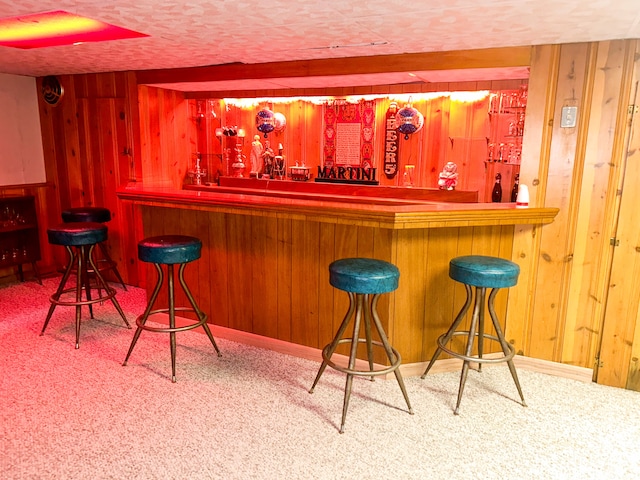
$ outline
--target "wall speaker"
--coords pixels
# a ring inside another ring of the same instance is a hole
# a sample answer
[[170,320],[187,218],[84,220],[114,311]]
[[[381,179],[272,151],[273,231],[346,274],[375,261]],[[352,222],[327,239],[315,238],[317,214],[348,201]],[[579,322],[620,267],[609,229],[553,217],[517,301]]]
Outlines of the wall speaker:
[[60,83],[57,77],[53,76],[47,76],[43,78],[42,85],[42,95],[45,102],[50,105],[55,106],[59,103],[64,93],[64,89]]

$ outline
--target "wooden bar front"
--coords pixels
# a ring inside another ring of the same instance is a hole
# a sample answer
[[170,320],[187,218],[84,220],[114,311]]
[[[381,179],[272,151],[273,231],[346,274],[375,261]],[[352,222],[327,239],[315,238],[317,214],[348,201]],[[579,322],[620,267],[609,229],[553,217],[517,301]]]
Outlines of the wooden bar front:
[[[199,303],[213,324],[318,349],[330,342],[347,309],[348,296],[329,285],[328,266],[335,259],[358,256],[385,260],[397,265],[401,273],[399,288],[391,294],[382,296],[378,308],[391,342],[400,351],[404,364],[425,361],[432,354],[437,336],[446,330],[464,300],[464,288],[448,278],[448,262],[454,255],[483,254],[511,258],[515,224],[541,225],[551,222],[558,211],[554,208],[516,209],[513,205],[420,203],[378,204],[351,204],[346,202],[290,199],[238,194],[137,187],[133,186],[119,191],[119,198],[142,206],[144,235],[182,234],[195,236],[203,240],[203,257],[186,270],[186,277]],[[508,294],[506,289],[497,296],[497,312],[505,320]]]

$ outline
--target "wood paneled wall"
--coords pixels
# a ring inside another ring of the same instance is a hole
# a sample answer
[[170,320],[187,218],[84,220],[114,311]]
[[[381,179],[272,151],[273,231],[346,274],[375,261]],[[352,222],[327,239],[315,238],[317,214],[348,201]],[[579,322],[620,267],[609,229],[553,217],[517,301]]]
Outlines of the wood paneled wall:
[[[598,313],[602,313],[602,334],[597,366],[597,378],[600,383],[622,386],[640,391],[640,283],[640,223],[637,218],[640,184],[640,116],[638,112],[640,100],[640,41],[625,47],[609,48],[607,55],[622,65],[620,74],[622,87],[619,97],[619,106],[616,112],[604,108],[608,103],[610,97],[604,96],[598,99],[606,125],[628,125],[625,130],[618,129],[613,139],[612,172],[609,179],[607,200],[608,206],[603,213],[605,225],[612,234],[607,253],[613,257],[608,282],[601,282],[601,288],[606,291],[606,303]],[[600,79],[614,84],[618,76],[608,75]],[[615,63],[608,61],[604,68]],[[608,92],[606,83],[601,89]]]
[[[600,383],[638,388],[637,360],[633,352],[638,352],[639,287],[632,279],[639,276],[637,224],[623,208],[636,209],[635,196],[640,180],[631,164],[638,151],[628,139],[639,137],[637,115],[629,105],[637,105],[637,99],[630,95],[637,90],[638,41],[614,41],[587,44],[535,47],[533,51],[521,181],[530,186],[531,204],[560,207],[560,212],[553,223],[542,228],[516,227],[514,257],[523,267],[523,281],[527,289],[517,288],[510,299],[507,335],[518,351],[530,356],[594,369],[594,378]],[[579,117],[576,128],[561,128],[559,119],[564,106],[578,106]],[[628,243],[616,246],[622,231]],[[618,279],[613,276],[617,270],[621,273]]]
[[[541,228],[515,227],[513,257],[523,268],[519,284],[510,291],[506,335],[521,354],[594,369],[597,382],[640,389],[638,358],[640,354],[640,288],[633,279],[640,278],[638,255],[640,238],[634,218],[640,181],[637,164],[639,130],[636,112],[628,114],[629,105],[637,106],[638,58],[640,51],[637,40],[533,47],[521,179],[529,187],[532,205],[559,207],[561,212],[554,223]],[[42,227],[57,221],[62,207],[107,203],[117,212],[109,227],[126,282],[142,285],[144,268],[138,270],[134,239],[142,236],[138,214],[113,204],[113,186],[131,179],[180,185],[189,166],[191,152],[198,150],[197,132],[182,130],[180,121],[192,120],[181,95],[152,87],[140,87],[140,111],[134,72],[60,77],[66,94],[56,108],[40,104],[48,186],[36,190]],[[311,336],[324,338],[331,329],[326,309],[314,310],[306,304],[293,309],[281,303],[281,298],[296,298],[309,289],[328,289],[324,277],[304,278],[296,285],[280,281],[276,295],[269,293],[256,308],[278,313],[271,321],[257,327],[269,335],[277,327],[278,337],[295,341]],[[267,251],[286,256],[293,246],[291,225],[284,222],[255,225],[252,235],[281,240],[263,243],[253,268],[271,271],[273,265]],[[219,269],[220,277],[211,289],[210,306],[215,306],[216,293],[232,286],[235,274],[247,264],[237,251],[228,270]],[[446,286],[418,299],[414,307],[417,323],[422,310],[438,311],[439,295],[446,295]],[[296,331],[291,315],[320,315],[318,326],[323,331]],[[558,125],[562,106],[578,106],[578,127],[565,130]],[[210,251],[223,247],[222,234],[226,227],[221,218],[211,214],[206,228],[220,233]],[[231,312],[216,312],[219,317],[242,323],[248,305],[233,303]],[[432,343],[433,339],[397,338],[404,350],[415,351],[412,342]],[[64,261],[43,242],[43,263]],[[442,61],[459,65],[469,59],[469,51],[458,57],[450,51]],[[245,287],[259,293],[268,290],[258,277]],[[326,94],[370,93],[373,88],[365,87]],[[109,140],[118,144],[124,132],[128,143],[104,150]],[[350,242],[341,239],[346,232],[336,237],[336,253]],[[318,265],[327,258],[307,246]],[[436,243],[429,242],[428,256],[439,255]],[[376,57],[367,58],[366,68],[375,68]],[[324,239],[327,233],[320,227],[313,233]],[[404,262],[401,251],[395,259]],[[286,270],[289,266],[282,264],[276,268]],[[453,252],[441,252],[443,259]],[[125,152],[125,162],[117,152]],[[239,246],[247,240],[235,239]],[[406,88],[392,85],[389,90]]]
[[137,88],[134,75],[130,73],[109,73],[58,77],[64,89],[64,96],[56,106],[48,105],[39,97],[40,116],[42,127],[46,174],[50,192],[46,202],[39,202],[39,222],[41,231],[45,233],[41,247],[43,251],[43,267],[45,272],[58,270],[66,261],[66,252],[63,248],[51,246],[46,241],[46,228],[61,222],[61,211],[70,207],[97,206],[109,208],[112,213],[112,220],[108,223],[109,231],[108,248],[113,259],[118,262],[120,272],[126,283],[135,285],[140,283],[135,243],[136,229],[140,222],[135,210],[118,202],[115,193],[118,186],[141,179],[137,98]]
[[145,160],[142,164],[142,176],[145,184],[157,186],[167,186],[177,188],[181,188],[184,183],[189,167],[193,166],[191,157],[193,149],[192,144],[196,140],[189,135],[193,133],[192,122],[189,107],[182,93],[170,90],[141,86],[139,90],[141,149],[142,156]]

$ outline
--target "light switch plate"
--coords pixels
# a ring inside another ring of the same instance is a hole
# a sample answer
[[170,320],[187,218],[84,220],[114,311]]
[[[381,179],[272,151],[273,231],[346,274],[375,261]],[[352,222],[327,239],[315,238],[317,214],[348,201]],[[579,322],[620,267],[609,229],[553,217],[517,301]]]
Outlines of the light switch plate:
[[561,128],[572,128],[576,126],[577,114],[577,106],[566,106],[562,108],[561,121]]

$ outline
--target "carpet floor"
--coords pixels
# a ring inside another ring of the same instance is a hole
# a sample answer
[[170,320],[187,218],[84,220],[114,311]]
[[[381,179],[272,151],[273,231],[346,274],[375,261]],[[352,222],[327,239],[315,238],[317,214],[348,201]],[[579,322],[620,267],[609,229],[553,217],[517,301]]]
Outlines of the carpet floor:
[[[143,332],[127,366],[121,365],[135,331],[126,328],[110,302],[95,307],[95,320],[83,319],[79,350],[75,349],[74,309],[58,306],[44,335],[39,336],[49,304],[48,299],[59,279],[45,279],[43,287],[33,282],[0,286],[0,479],[540,479],[640,479],[640,393],[520,370],[519,374],[528,407],[522,407],[508,370],[504,365],[470,372],[459,416],[453,416],[459,373],[432,373],[424,381],[417,377],[404,379],[415,414],[410,416],[396,381],[355,379],[344,434],[339,434],[345,376],[328,368],[312,395],[308,391],[319,367],[318,363],[218,338],[223,357],[217,357],[206,336],[197,330],[177,334],[177,383],[172,383],[168,335]],[[118,298],[131,324],[144,309],[146,292],[138,288],[118,289]]]

